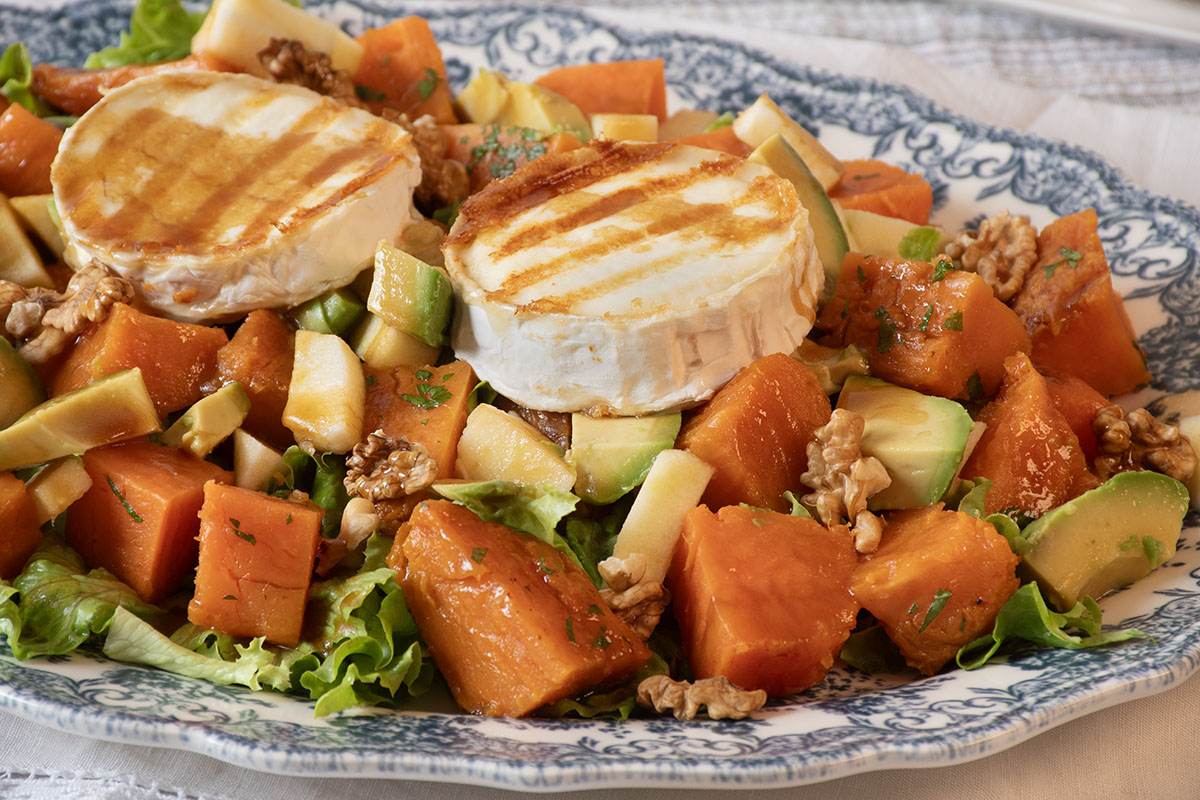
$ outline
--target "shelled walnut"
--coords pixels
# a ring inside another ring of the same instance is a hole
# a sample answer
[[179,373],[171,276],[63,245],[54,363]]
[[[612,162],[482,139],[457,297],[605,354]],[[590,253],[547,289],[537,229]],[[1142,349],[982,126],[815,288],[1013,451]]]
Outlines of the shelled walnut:
[[694,720],[699,714],[701,705],[710,719],[742,719],[762,708],[768,695],[762,690],[749,691],[740,688],[724,677],[714,677],[693,682],[672,680],[668,675],[656,675],[644,679],[638,686],[638,702],[659,712],[670,710],[678,720]]

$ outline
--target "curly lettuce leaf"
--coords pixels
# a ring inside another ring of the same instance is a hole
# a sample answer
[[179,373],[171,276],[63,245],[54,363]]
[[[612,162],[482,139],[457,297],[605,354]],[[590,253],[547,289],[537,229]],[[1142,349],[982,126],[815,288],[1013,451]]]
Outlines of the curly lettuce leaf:
[[972,480],[962,480],[957,490],[958,495],[957,510],[990,523],[1007,540],[1011,550],[1017,555],[1023,555],[1028,549],[1028,545],[1021,534],[1023,521],[1026,525],[1029,520],[1019,520],[1017,516],[1004,511],[987,514],[985,510],[986,496],[994,482],[989,479],[980,477]]
[[324,510],[320,535],[324,538],[336,538],[340,530],[342,516],[349,497],[343,482],[346,471],[344,459],[337,455],[326,453],[312,454],[294,444],[284,452],[284,466],[279,480],[272,480],[267,489],[268,494],[285,498],[295,490],[306,491],[312,501]]
[[892,674],[905,671],[908,667],[904,657],[881,625],[873,625],[864,629],[851,633],[840,652],[840,658],[853,667],[869,674]]
[[131,15],[129,32],[121,32],[119,45],[103,49],[88,56],[85,62],[85,68],[106,68],[143,63],[153,63],[183,58],[190,54],[191,41],[203,23],[205,12],[188,12],[179,0],[139,0]]
[[[1023,640],[1049,647],[1077,650],[1140,638],[1148,638],[1147,634],[1132,628],[1102,633],[1101,609],[1091,597],[1086,598],[1065,614],[1054,612],[1048,608],[1036,582],[1031,582],[1020,587],[1003,606],[998,614],[992,632],[969,643],[960,649],[956,657],[957,664],[964,669],[972,670],[984,666],[1006,643]],[[1069,633],[1072,628],[1085,635],[1079,636]]]
[[0,58],[0,93],[10,102],[19,104],[29,111],[41,117],[47,117],[54,111],[31,91],[33,68],[32,60],[28,49],[24,43],[19,42],[8,46]]
[[159,609],[140,600],[134,591],[106,570],[99,568],[86,571],[82,558],[73,550],[51,539],[30,560],[25,569],[13,582],[11,588],[20,594],[15,616],[8,608],[12,595],[10,590],[0,602],[5,607],[0,611],[12,651],[18,659],[67,653],[77,648],[93,635],[106,632],[117,608],[123,608],[142,618],[153,618],[161,613]]

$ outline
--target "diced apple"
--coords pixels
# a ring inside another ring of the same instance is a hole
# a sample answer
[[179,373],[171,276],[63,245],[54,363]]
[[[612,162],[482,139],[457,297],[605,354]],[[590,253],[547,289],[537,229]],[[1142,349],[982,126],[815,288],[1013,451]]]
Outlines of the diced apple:
[[34,246],[25,233],[9,201],[0,194],[0,278],[27,287],[53,288],[54,284]]
[[439,348],[432,346],[401,330],[390,325],[377,315],[370,313],[355,331],[350,340],[351,346],[357,355],[372,369],[387,369],[404,365],[419,365],[432,364],[437,360]]
[[658,134],[661,141],[667,141],[704,132],[719,116],[716,112],[704,110],[686,109],[680,109],[673,113],[659,126]]
[[456,473],[459,477],[474,481],[505,480],[526,485],[551,486],[565,492],[570,492],[576,481],[576,470],[566,459],[561,448],[526,422],[491,405],[481,404],[471,412],[458,445]]
[[845,171],[845,166],[835,157],[808,131],[785,113],[764,93],[748,108],[738,115],[733,124],[735,135],[752,148],[757,148],[775,134],[780,134],[802,159],[821,185],[827,191],[838,182]]
[[651,114],[599,113],[591,115],[590,120],[594,137],[625,141],[658,142],[658,118]]
[[65,249],[65,245],[58,224],[50,210],[51,194],[11,197],[9,201],[18,219],[25,228],[35,233],[57,258],[61,258]]
[[366,391],[361,362],[345,341],[336,336],[300,330],[296,332],[294,365],[282,422],[295,435],[297,442],[310,442],[317,450],[345,454],[361,440]]
[[282,453],[266,444],[241,428],[234,431],[234,483],[239,487],[259,491],[265,490],[274,476],[282,473],[284,462]]
[[92,480],[85,468],[81,458],[74,456],[69,456],[53,462],[28,481],[26,488],[36,510],[39,524],[43,524],[57,517],[90,489]]
[[267,74],[256,54],[274,38],[298,40],[309,50],[328,54],[333,68],[355,74],[363,55],[364,47],[333,22],[322,19],[284,0],[215,0],[208,12],[204,23],[192,41],[192,53],[209,55],[249,73],[263,77]]

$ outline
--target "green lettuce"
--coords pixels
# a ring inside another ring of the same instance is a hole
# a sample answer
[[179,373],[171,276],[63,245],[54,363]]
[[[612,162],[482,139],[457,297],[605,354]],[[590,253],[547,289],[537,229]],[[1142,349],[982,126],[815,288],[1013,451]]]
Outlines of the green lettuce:
[[[1022,586],[1012,595],[999,612],[992,632],[969,643],[960,649],[956,658],[958,665],[964,669],[972,670],[983,666],[1008,642],[1023,640],[1049,647],[1077,650],[1139,638],[1148,638],[1147,634],[1132,628],[1101,633],[1101,610],[1093,598],[1087,597],[1065,614],[1054,612],[1048,608],[1036,581]],[[1072,629],[1081,631],[1082,637],[1067,632]]]
[[[18,659],[67,653],[77,648],[94,634],[104,633],[109,627],[117,608],[123,608],[141,618],[153,618],[161,613],[159,609],[141,601],[133,590],[106,570],[99,568],[86,571],[81,557],[73,550],[52,539],[32,556],[24,571],[9,586],[5,586],[0,602],[0,630],[7,634],[9,646]],[[14,603],[13,596],[19,593],[19,603]]]
[[[1022,555],[1029,547],[1021,535],[1022,523],[1028,524],[1028,520],[1020,518],[1016,513],[1008,510],[987,514],[985,510],[986,496],[994,482],[989,479],[980,477],[973,480],[962,480],[956,491],[957,501],[957,510],[988,522],[1007,540],[1011,550],[1018,555]],[[949,505],[955,505],[952,500]]]
[[118,45],[90,54],[84,63],[86,68],[106,68],[143,63],[151,63],[180,59],[190,54],[191,41],[203,22],[205,12],[188,12],[179,0],[139,0],[132,13],[129,31],[121,33]]
[[[604,515],[599,517],[594,516],[570,515],[562,526],[562,538],[578,558],[579,562],[597,587],[602,586],[603,582],[597,567],[598,563],[612,556],[617,536],[632,505],[633,495],[627,495],[616,503],[603,507]],[[600,511],[586,507],[594,514]]]
[[31,91],[33,66],[30,54],[24,43],[15,43],[7,47],[0,59],[0,93],[10,102],[19,104],[29,111],[41,117],[46,117],[53,113],[52,109]]
[[941,239],[941,232],[933,226],[920,226],[910,229],[901,239],[898,246],[898,252],[901,257],[908,260],[931,261],[937,254],[937,247]]
[[873,625],[862,630],[851,633],[838,655],[849,665],[869,674],[885,673],[889,675],[907,670],[907,664],[902,654],[881,625]]
[[339,532],[344,509],[350,498],[343,482],[346,473],[345,462],[340,456],[325,453],[313,455],[294,444],[284,452],[284,467],[279,481],[272,480],[266,493],[285,498],[295,490],[305,491],[313,502],[323,509],[321,536],[325,538],[336,538]]

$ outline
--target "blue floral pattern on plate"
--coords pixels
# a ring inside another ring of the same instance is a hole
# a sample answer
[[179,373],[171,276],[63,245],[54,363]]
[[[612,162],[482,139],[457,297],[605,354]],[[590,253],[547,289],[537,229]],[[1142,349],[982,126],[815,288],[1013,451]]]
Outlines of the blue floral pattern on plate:
[[[315,721],[309,701],[222,687],[111,661],[91,652],[21,663],[0,657],[0,709],[85,736],[198,751],[238,765],[289,774],[399,777],[542,790],[588,788],[606,785],[781,786],[829,779],[869,768],[946,765],[1008,747],[1054,725],[1108,705],[1166,689],[1196,671],[1200,658],[1200,531],[1193,513],[1175,558],[1138,585],[1104,599],[1109,623],[1138,626],[1155,639],[1080,653],[1026,649],[978,672],[953,672],[910,682],[834,669],[823,684],[743,722],[492,720],[455,713],[447,697],[426,698],[411,712],[368,712]],[[664,57],[674,104],[721,110],[743,108],[764,90],[844,157],[879,157],[922,172],[935,188],[937,221],[951,229],[1001,209],[1030,215],[1038,225],[1089,206],[1097,208],[1109,259],[1163,390],[1200,386],[1200,213],[1183,204],[1139,190],[1097,156],[1075,147],[967,120],[903,88],[784,63],[738,43],[693,36],[628,31],[571,11],[509,6],[428,9],[358,0],[309,0],[306,5],[353,32],[384,23],[403,12],[427,16],[445,53],[452,84],[461,89],[475,67],[487,64],[523,79],[564,64],[613,59]],[[114,42],[128,20],[128,3],[101,0],[37,13],[0,5],[0,27],[8,41],[25,40],[37,59],[77,65],[87,53]]]

